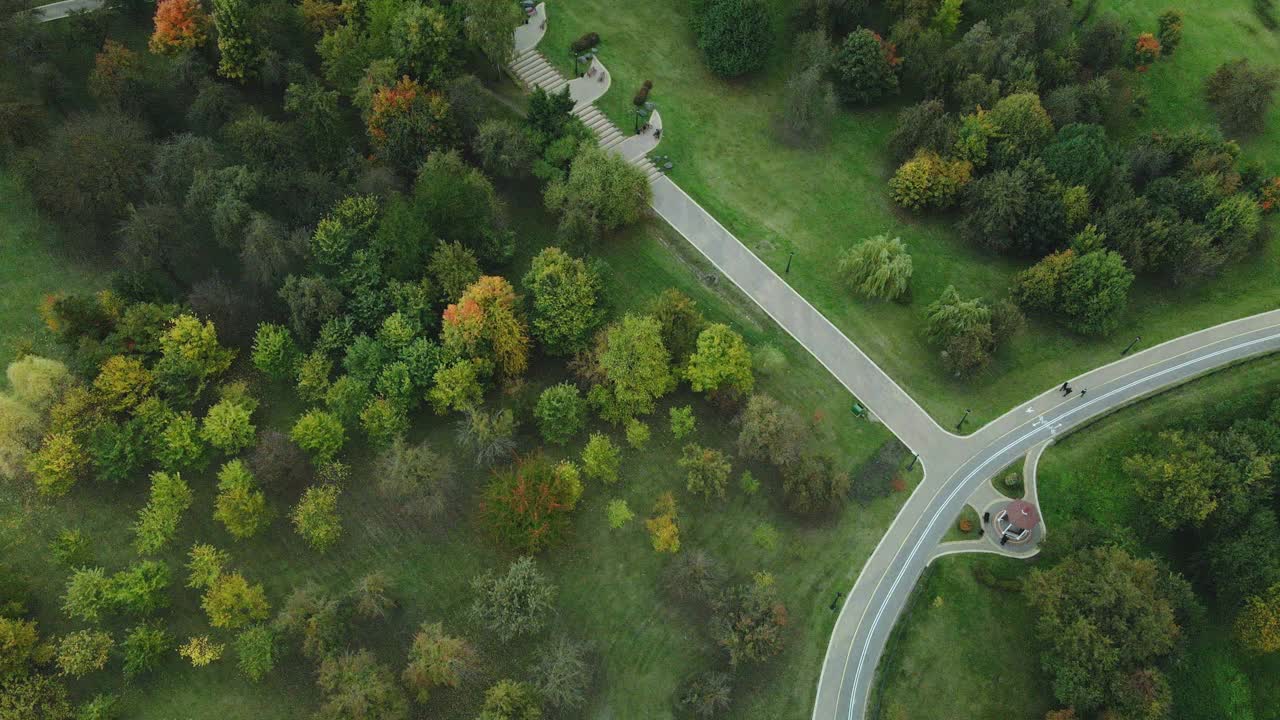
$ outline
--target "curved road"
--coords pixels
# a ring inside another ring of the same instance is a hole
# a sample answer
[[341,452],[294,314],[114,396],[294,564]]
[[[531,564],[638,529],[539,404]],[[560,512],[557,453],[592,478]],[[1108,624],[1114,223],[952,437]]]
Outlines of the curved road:
[[853,720],[863,717],[879,659],[894,624],[934,550],[970,494],[979,485],[1041,443],[1140,398],[1240,360],[1280,350],[1280,310],[1223,324],[1170,342],[1071,380],[1073,388],[1088,390],[1084,397],[1077,392],[1064,399],[1054,389],[1001,417],[962,441],[960,454],[939,455],[859,574],[835,626],[821,673],[813,716],[814,720]]

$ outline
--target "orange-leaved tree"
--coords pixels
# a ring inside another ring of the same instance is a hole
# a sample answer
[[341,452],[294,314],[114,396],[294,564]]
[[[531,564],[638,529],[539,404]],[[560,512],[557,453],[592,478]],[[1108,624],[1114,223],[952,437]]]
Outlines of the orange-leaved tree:
[[445,346],[466,356],[491,360],[499,372],[506,378],[513,378],[525,372],[528,360],[529,338],[526,323],[518,314],[518,303],[513,287],[505,278],[494,276],[482,276],[466,289],[457,303],[450,304],[443,313],[442,336]]
[[206,42],[209,17],[201,5],[200,0],[159,0],[154,18],[155,29],[149,41],[149,48],[152,53],[168,55],[200,47]]

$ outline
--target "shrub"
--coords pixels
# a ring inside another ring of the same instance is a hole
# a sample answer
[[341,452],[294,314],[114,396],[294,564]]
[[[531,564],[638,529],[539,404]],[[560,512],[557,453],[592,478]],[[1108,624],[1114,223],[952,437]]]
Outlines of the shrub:
[[676,501],[672,493],[667,492],[658,497],[653,509],[653,515],[645,522],[654,550],[660,553],[677,553],[680,547],[679,530],[677,523]]
[[698,47],[702,50],[708,66],[715,75],[727,78],[737,77],[760,69],[769,55],[774,35],[773,24],[766,6],[761,0],[706,0],[695,11],[695,29]]
[[779,597],[772,576],[758,572],[752,582],[727,589],[713,602],[712,635],[727,652],[731,665],[736,668],[744,662],[761,662],[781,652],[784,642],[784,630],[789,621],[786,607]]
[[505,643],[516,637],[535,634],[543,628],[553,608],[556,589],[537,567],[532,558],[525,556],[513,562],[504,575],[498,576],[489,571],[473,579],[472,586],[477,596],[471,607],[471,614],[476,620]]
[[575,53],[582,54],[597,47],[600,42],[600,38],[598,34],[594,32],[588,32],[573,41],[570,45],[570,49]]
[[583,468],[588,478],[608,484],[617,483],[621,456],[620,449],[605,435],[601,433],[592,433],[582,453]]
[[133,564],[111,576],[110,603],[113,609],[130,614],[142,616],[149,615],[167,606],[169,602],[167,591],[170,581],[170,572],[168,567],[163,561],[145,560]]
[[419,703],[426,703],[430,698],[430,691],[436,687],[458,687],[463,675],[476,660],[475,652],[465,640],[445,634],[441,623],[431,623],[423,622],[414,637],[408,655],[408,662],[401,676],[404,683]]
[[866,28],[859,28],[847,36],[836,51],[832,64],[832,71],[836,79],[836,89],[842,100],[849,104],[863,105],[871,103],[886,95],[898,93],[899,84],[898,72],[901,61],[896,55],[896,49],[892,43],[884,41],[880,35]]
[[760,488],[760,481],[748,470],[744,470],[739,481],[739,486],[743,493],[749,496],[757,494]]
[[686,487],[689,492],[699,495],[705,500],[714,497],[724,499],[732,464],[723,453],[714,449],[702,447],[695,444],[688,444],[683,449],[678,464],[687,474]]
[[193,545],[188,555],[189,559],[187,564],[188,574],[187,587],[197,589],[205,589],[211,586],[222,574],[230,559],[229,553],[209,545],[200,543]]
[[225,644],[213,642],[208,636],[191,636],[186,643],[179,647],[179,654],[190,661],[194,667],[204,667],[220,659],[225,649]]
[[609,526],[613,529],[618,529],[624,526],[634,518],[634,514],[629,507],[628,503],[622,499],[613,499],[608,504],[606,508],[606,514]]
[[1214,109],[1220,123],[1226,131],[1231,133],[1250,134],[1260,132],[1263,128],[1266,116],[1274,100],[1274,94],[1280,81],[1274,69],[1253,67],[1246,58],[1221,64],[1206,80],[1206,93],[1209,103]]
[[637,419],[631,419],[626,423],[625,432],[627,442],[630,447],[634,449],[641,449],[647,445],[651,436],[649,425]]
[[92,557],[93,544],[87,535],[78,529],[71,529],[67,528],[60,531],[49,544],[49,551],[54,561],[66,568],[81,567],[88,565]]
[[893,300],[903,297],[909,290],[909,284],[913,271],[911,255],[907,254],[905,246],[899,238],[890,238],[886,235],[880,235],[865,240],[843,251],[838,261],[837,270],[845,284],[854,292],[869,298]]
[[70,617],[90,622],[96,622],[108,611],[112,608],[112,584],[102,568],[81,567],[74,570],[68,579],[64,593],[62,609]]
[[27,470],[32,474],[36,488],[43,495],[54,497],[65,495],[76,483],[88,464],[88,456],[70,433],[53,433],[45,437],[39,449],[27,458]]
[[752,540],[755,545],[760,548],[767,551],[772,551],[776,549],[780,538],[780,534],[776,527],[768,523],[761,523],[752,531]]
[[258,682],[274,668],[280,654],[277,633],[271,626],[260,624],[246,628],[237,635],[234,646],[237,657],[237,667],[253,682]]
[[570,513],[576,502],[579,489],[562,481],[563,477],[545,456],[538,454],[518,460],[508,469],[496,473],[483,492],[480,508],[486,523],[499,540],[511,548],[528,553],[536,553],[558,542],[568,530]]
[[1134,60],[1140,72],[1160,57],[1162,48],[1158,39],[1150,33],[1141,33],[1135,42],[1134,49]]
[[672,407],[669,411],[669,422],[671,433],[675,439],[683,439],[694,431],[696,423],[696,419],[691,406]]
[[1183,30],[1183,12],[1176,9],[1167,9],[1158,16],[1158,27],[1157,38],[1165,54],[1172,55],[1182,40]]
[[643,107],[648,100],[653,84],[651,80],[645,80],[633,97],[633,104],[637,107]]

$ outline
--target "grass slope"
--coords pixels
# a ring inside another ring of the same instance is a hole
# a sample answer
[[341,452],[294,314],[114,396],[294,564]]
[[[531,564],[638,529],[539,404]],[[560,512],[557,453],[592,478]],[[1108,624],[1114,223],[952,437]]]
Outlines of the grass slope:
[[[1017,647],[1034,647],[1033,615],[1018,595],[991,590],[974,582],[973,569],[984,563],[1001,575],[1025,573],[1031,563],[981,556],[949,556],[936,561],[922,583],[921,595],[895,630],[893,652],[888,653],[877,677],[883,718],[895,720],[931,720],[959,715],[994,718],[1007,701],[1025,703],[1024,711],[1009,713],[1010,717],[1038,717],[1056,705],[1035,653],[1018,653]],[[1118,412],[1059,441],[1044,454],[1038,466],[1039,494],[1052,542],[1052,529],[1073,520],[1123,528],[1144,527],[1142,507],[1121,467],[1123,458],[1139,449],[1145,437],[1177,420],[1197,417],[1227,417],[1259,406],[1280,394],[1280,356],[1271,356],[1218,372]],[[1208,720],[1215,718],[1270,720],[1280,717],[1280,656],[1252,657],[1238,651],[1230,641],[1232,614],[1209,605],[1206,623],[1191,630],[1185,657],[1169,674],[1174,693],[1174,720]],[[1137,549],[1167,556],[1175,550],[1166,536]],[[999,669],[992,664],[994,637],[1004,638],[1001,653],[1014,653]],[[939,608],[927,604],[938,596],[944,598]]]
[[[631,96],[645,79],[654,81],[652,97],[663,117],[665,135],[657,152],[673,157],[673,179],[780,274],[793,250],[796,254],[787,280],[872,357],[941,422],[951,422],[970,406],[975,428],[1032,395],[1085,370],[1111,360],[1137,334],[1149,345],[1224,321],[1277,307],[1274,289],[1280,284],[1280,241],[1273,239],[1253,256],[1201,287],[1173,290],[1158,282],[1139,283],[1116,332],[1108,338],[1084,340],[1034,318],[1027,331],[1007,344],[985,376],[964,384],[946,376],[923,335],[923,309],[950,283],[964,295],[999,299],[1021,265],[966,244],[950,229],[952,218],[923,218],[899,212],[887,197],[886,182],[893,172],[883,149],[902,101],[874,109],[840,113],[827,146],[794,150],[777,143],[772,124],[789,67],[785,41],[779,40],[762,73],[726,83],[708,72],[689,29],[687,0],[656,0],[622,3],[599,0],[562,0],[549,5],[548,33],[539,48],[566,72],[573,71],[567,43],[587,31],[601,34],[600,57],[612,75],[613,87],[600,105],[624,131],[632,129]],[[1152,110],[1145,124],[1172,127],[1210,122],[1199,90],[1204,76],[1245,44],[1256,59],[1280,65],[1274,35],[1264,35],[1250,11],[1250,0],[1225,0],[1208,8],[1204,2],[1103,2],[1127,13],[1135,27],[1154,27],[1156,14],[1167,5],[1187,7],[1187,35],[1182,49],[1152,70]],[[833,260],[850,243],[881,232],[902,237],[914,259],[913,302],[906,305],[855,300],[837,285]],[[1265,134],[1245,145],[1275,171],[1280,171],[1280,121],[1273,117]],[[784,19],[790,2],[772,0],[779,38],[790,36]]]

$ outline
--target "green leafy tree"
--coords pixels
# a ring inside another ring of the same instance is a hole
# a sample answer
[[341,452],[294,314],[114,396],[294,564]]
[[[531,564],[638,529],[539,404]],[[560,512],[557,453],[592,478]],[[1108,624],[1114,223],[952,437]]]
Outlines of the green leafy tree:
[[154,452],[156,459],[161,467],[171,471],[189,469],[202,470],[208,462],[206,448],[202,440],[197,420],[189,411],[170,415],[163,427]]
[[775,36],[773,21],[765,4],[759,0],[707,0],[696,5],[694,21],[698,47],[703,53],[709,68],[717,75],[728,78],[736,77],[758,70],[767,58]]
[[35,621],[4,617],[0,619],[0,679],[27,674],[39,641],[39,637]]
[[413,195],[416,207],[422,212],[429,228],[448,228],[448,238],[469,249],[482,261],[489,263],[502,263],[509,259],[514,250],[513,239],[506,227],[506,211],[490,180],[478,169],[469,165],[455,152],[434,152],[428,156],[415,183]]
[[706,501],[714,497],[724,499],[732,466],[725,454],[717,450],[692,444],[684,445],[678,464],[686,473],[686,487],[688,491],[700,496]]
[[972,162],[964,159],[946,159],[931,150],[921,149],[910,159],[901,165],[889,183],[892,198],[897,204],[913,210],[946,209],[953,206],[969,183],[972,175]]
[[238,629],[256,621],[265,620],[269,614],[269,607],[262,584],[251,585],[239,572],[221,574],[208,588],[202,598],[201,604],[209,618],[210,624],[216,628]]
[[592,387],[587,397],[604,418],[617,424],[635,416],[651,413],[658,399],[674,388],[674,380],[670,365],[670,356],[662,341],[659,323],[651,316],[628,314],[605,330],[602,342],[595,352],[595,359],[602,376],[602,382]]
[[562,446],[567,443],[583,429],[585,419],[586,403],[577,387],[569,383],[560,383],[545,389],[540,395],[534,410],[534,415],[541,435],[547,442]]
[[1029,603],[1037,614],[1036,631],[1043,644],[1042,664],[1050,676],[1055,697],[1066,705],[1086,712],[1113,704],[1119,677],[1146,667],[1170,653],[1181,632],[1180,624],[1188,611],[1186,604],[1193,596],[1185,580],[1147,559],[1136,559],[1120,548],[1105,546],[1076,552],[1050,570],[1034,570],[1024,587]]
[[1053,122],[1041,104],[1039,96],[1030,92],[1011,94],[999,100],[986,117],[993,127],[994,151],[995,159],[1002,164],[1013,165],[1021,159],[1035,154],[1048,144],[1054,133]]
[[155,472],[150,476],[151,484],[148,503],[139,511],[138,518],[132,526],[135,550],[141,554],[154,554],[169,544],[175,536],[182,516],[189,508],[193,500],[193,494],[190,488],[178,473]]
[[484,703],[477,720],[539,720],[543,717],[540,700],[536,688],[528,683],[503,678],[486,691]]
[[374,447],[385,447],[398,438],[402,437],[409,430],[409,418],[405,405],[380,396],[369,400],[360,413],[360,425]]
[[1280,83],[1280,78],[1274,68],[1259,68],[1251,65],[1248,59],[1242,58],[1222,64],[1206,80],[1206,96],[1218,117],[1219,124],[1228,132],[1235,134],[1252,134],[1260,132],[1264,126],[1266,117],[1274,101],[1274,94]]
[[1234,625],[1237,641],[1248,650],[1257,653],[1275,653],[1280,651],[1280,582],[1259,594],[1248,598],[1236,619]]
[[599,276],[580,259],[572,257],[557,247],[549,247],[542,250],[533,260],[529,272],[524,276],[523,285],[530,292],[533,301],[532,324],[533,333],[550,355],[569,355],[586,348],[592,335],[603,319],[604,313],[600,305],[601,282]]
[[592,145],[582,147],[574,157],[567,178],[554,180],[547,185],[544,195],[546,207],[560,216],[559,230],[563,238],[579,243],[591,243],[606,233],[637,222],[648,208],[652,193],[650,184],[642,171],[629,163],[620,155]]
[[211,406],[203,421],[201,431],[201,438],[215,448],[229,454],[234,454],[254,444],[256,428],[251,420],[252,410],[245,403],[225,399]]
[[555,587],[538,569],[532,558],[525,556],[514,561],[503,576],[488,571],[473,579],[472,586],[476,596],[471,608],[471,614],[478,622],[505,643],[517,637],[536,634],[543,628],[554,607]]
[[673,362],[677,365],[683,365],[696,348],[697,337],[709,325],[694,301],[685,294],[673,288],[668,288],[661,293],[652,306],[651,315],[659,321],[662,344],[669,350]]
[[838,262],[838,271],[845,283],[855,292],[870,298],[894,300],[904,296],[909,290],[909,285],[913,270],[911,256],[906,252],[906,248],[899,238],[890,238],[886,235],[879,235],[860,242],[842,253]]
[[373,654],[365,649],[354,653],[348,652],[323,659],[317,675],[317,682],[323,694],[323,700],[316,716],[317,720],[407,720],[409,714],[407,698],[390,670],[378,662]]
[[1180,44],[1183,36],[1184,13],[1180,10],[1174,9],[1167,9],[1158,16],[1158,28],[1157,37],[1164,55],[1172,55]]
[[1234,504],[1248,489],[1269,473],[1270,459],[1259,455],[1256,447],[1251,444],[1239,448],[1240,459],[1234,462],[1218,450],[1216,445],[1224,444],[1220,435],[1169,430],[1160,433],[1154,446],[1158,451],[1131,455],[1124,460],[1124,470],[1138,481],[1135,488],[1140,497],[1147,501],[1157,522],[1165,528],[1172,529],[1184,526],[1201,526],[1221,504]]
[[101,567],[82,567],[74,570],[68,579],[63,597],[62,610],[70,617],[90,622],[96,622],[112,608],[112,583]]
[[432,253],[427,266],[428,272],[434,280],[441,293],[441,299],[447,302],[455,302],[460,299],[465,290],[477,281],[481,275],[479,264],[474,252],[459,242],[447,242],[441,241]]
[[194,315],[184,314],[175,318],[160,339],[161,357],[154,369],[162,385],[174,398],[195,398],[209,382],[221,375],[229,368],[236,354],[234,350],[222,347],[219,343],[217,333],[212,321],[200,322]]
[[788,79],[784,92],[782,108],[779,119],[779,131],[783,140],[793,146],[813,146],[827,139],[838,112],[837,97],[833,83],[829,80],[822,65],[814,65],[799,70]]
[[243,82],[255,73],[259,58],[259,46],[253,35],[251,14],[252,8],[246,0],[212,0],[214,25],[217,31],[217,44],[219,52],[218,74],[226,78]]
[[464,411],[475,407],[482,402],[484,390],[482,382],[487,375],[486,365],[483,361],[463,359],[439,368],[434,375],[432,388],[427,396],[438,415],[452,411]]
[[270,625],[258,624],[247,627],[238,634],[234,643],[234,647],[237,657],[237,665],[241,672],[253,682],[259,682],[274,669],[280,655],[277,633]]
[[525,128],[507,119],[496,119],[490,118],[481,123],[472,144],[484,170],[492,176],[508,178],[527,177],[537,156],[538,149],[533,137]]
[[717,642],[727,653],[732,666],[737,667],[745,662],[760,663],[781,652],[784,644],[784,630],[789,620],[787,610],[777,592],[774,579],[766,573],[757,573],[752,582],[728,588],[713,602],[712,633]]
[[691,678],[683,688],[679,697],[679,705],[697,718],[710,718],[721,717],[731,704],[732,698],[732,679],[729,674],[721,671],[706,671]]
[[684,370],[684,375],[695,392],[729,392],[735,394],[749,394],[754,387],[751,353],[741,335],[724,324],[718,323],[709,326],[699,334],[696,348]]
[[79,678],[104,668],[109,660],[114,641],[110,633],[98,630],[81,630],[63,636],[57,645],[56,663],[63,674]]
[[515,4],[499,0],[467,0],[464,4],[465,14],[463,27],[466,39],[478,48],[494,65],[496,71],[510,62],[514,53],[514,36],[512,29],[526,20]]
[[458,302],[448,305],[442,316],[442,340],[446,350],[467,357],[483,359],[490,362],[507,379],[518,377],[527,369],[529,340],[526,324],[521,315],[514,290],[506,279],[495,276],[482,276],[465,291]]
[[154,376],[138,358],[117,355],[109,358],[104,362],[93,384],[95,392],[101,400],[105,408],[113,412],[125,412],[131,410],[150,394],[154,381]]
[[337,511],[337,502],[341,491],[336,485],[309,486],[291,513],[290,517],[296,531],[315,550],[323,552],[330,548],[340,538],[342,531],[341,521]]
[[198,544],[192,546],[188,556],[189,560],[187,564],[188,574],[187,587],[197,589],[208,589],[222,575],[230,560],[229,553],[207,544]]
[[1066,271],[1060,291],[1061,309],[1067,320],[1067,326],[1078,333],[1096,335],[1108,333],[1117,327],[1120,314],[1127,305],[1128,295],[1134,276],[1118,253],[1107,250],[1099,250],[1082,254]]
[[112,576],[110,583],[110,605],[112,609],[137,616],[148,616],[169,605],[168,589],[170,582],[170,573],[168,565],[161,561],[145,560],[133,564]]
[[302,359],[297,370],[297,383],[296,387],[299,398],[307,402],[318,402],[324,400],[330,387],[330,378],[334,364],[328,355],[319,351],[313,351]]
[[464,418],[458,422],[458,443],[463,449],[474,453],[476,465],[481,468],[493,465],[499,459],[512,453],[515,448],[515,434],[517,425],[514,413],[509,409],[502,409],[491,413],[475,408],[466,411]]
[[124,660],[123,667],[125,675],[130,678],[151,672],[159,667],[164,656],[174,648],[173,638],[162,628],[152,624],[142,624],[129,629],[122,644]]
[[959,375],[971,375],[982,369],[989,363],[995,347],[995,341],[991,320],[992,314],[990,308],[980,299],[963,300],[953,286],[948,286],[937,300],[926,308],[927,332],[932,341],[942,346],[943,360],[953,372]]
[[401,675],[402,680],[417,702],[425,703],[430,699],[431,691],[437,687],[456,688],[476,661],[476,653],[464,639],[446,634],[441,623],[423,622],[414,636],[409,650],[407,664]]
[[91,463],[98,479],[116,485],[121,485],[138,477],[151,455],[144,423],[136,418],[123,423],[106,421],[94,429],[90,437],[88,449]]
[[349,373],[340,377],[331,384],[325,395],[325,404],[331,414],[344,426],[353,426],[359,421],[359,414],[364,408],[370,399],[370,390],[368,382]]
[[290,438],[319,464],[334,459],[345,443],[346,437],[342,423],[333,414],[321,410],[313,409],[304,414],[294,425],[290,433]]
[[58,497],[67,494],[83,474],[89,463],[89,457],[71,433],[56,432],[45,436],[38,450],[27,457],[26,468],[31,474],[37,489],[43,496]]
[[608,484],[616,483],[619,477],[619,472],[621,464],[621,451],[607,436],[601,433],[593,433],[584,448],[582,455],[583,467],[587,477]]
[[255,367],[273,379],[280,380],[293,376],[299,359],[299,350],[287,328],[273,323],[260,323],[257,329],[253,344],[252,361]]
[[402,70],[430,84],[435,84],[447,74],[457,30],[451,25],[449,18],[443,10],[432,6],[412,3],[403,5],[395,19],[390,35],[392,53]]
[[224,464],[218,472],[218,493],[215,499],[214,518],[223,524],[230,533],[239,540],[253,537],[270,524],[272,517],[265,494],[259,487],[252,474],[241,460],[235,459]]
[[887,95],[896,94],[899,88],[898,76],[900,61],[892,44],[883,40],[880,35],[866,28],[858,28],[847,36],[836,50],[832,63],[837,92],[845,103],[859,105],[869,104]]

